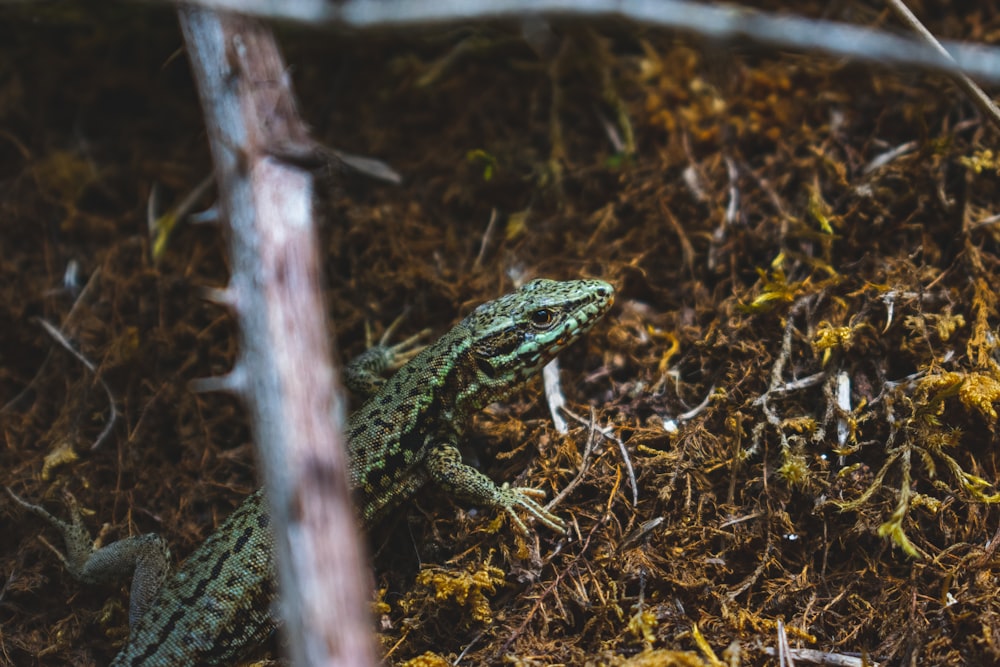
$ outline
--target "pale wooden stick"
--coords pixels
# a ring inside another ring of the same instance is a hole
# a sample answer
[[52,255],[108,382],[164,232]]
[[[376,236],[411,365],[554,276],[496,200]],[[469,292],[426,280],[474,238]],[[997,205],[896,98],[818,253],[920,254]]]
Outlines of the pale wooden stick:
[[270,30],[255,20],[184,5],[177,11],[201,98],[214,160],[221,212],[228,222],[232,276],[227,288],[213,292],[237,314],[241,337],[240,358],[229,375],[201,385],[233,391],[247,402],[272,514],[287,642],[294,665],[375,665],[369,608],[370,592],[354,512],[350,503],[343,425],[343,398],[335,387],[325,309],[320,290],[321,274],[312,214],[312,179],[307,168],[317,150],[296,110],[288,75]]

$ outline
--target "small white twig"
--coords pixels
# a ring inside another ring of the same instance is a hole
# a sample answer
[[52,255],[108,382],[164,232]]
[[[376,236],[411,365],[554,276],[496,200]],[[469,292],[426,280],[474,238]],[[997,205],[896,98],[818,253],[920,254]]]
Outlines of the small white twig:
[[715,392],[715,386],[713,385],[704,398],[697,406],[679,415],[675,418],[663,418],[662,421],[664,428],[668,433],[676,433],[681,423],[692,419],[705,410],[710,403],[711,399]]
[[851,381],[849,374],[845,371],[840,371],[837,375],[835,380],[836,394],[836,405],[839,413],[837,419],[837,436],[838,446],[842,449],[846,444],[851,432],[850,425],[847,418],[852,413],[852,408],[850,399]]
[[[879,663],[867,657],[855,656],[837,653],[833,653],[811,649],[795,649],[789,648],[786,653],[799,662],[836,667],[879,667]],[[771,656],[779,656],[779,649],[772,647],[765,647],[764,652]]]
[[794,660],[791,655],[788,639],[783,620],[779,618],[777,621],[776,635],[777,633],[778,657],[778,662],[780,667],[794,667]]
[[780,386],[775,387],[768,392],[775,395],[791,393],[814,386],[823,382],[827,375],[825,371],[821,371],[811,375],[788,382]]
[[727,155],[725,159],[729,184],[729,198],[726,209],[725,220],[726,226],[732,226],[737,222],[740,205],[740,192],[738,187],[739,173],[735,161]]
[[53,325],[43,319],[38,319],[40,323],[50,336],[92,372],[104,391],[109,405],[110,413],[107,421],[101,432],[90,447],[91,451],[96,450],[106,439],[110,433],[118,417],[118,414],[114,397],[110,389],[98,372],[95,365],[91,362],[71,344],[67,338]]
[[910,141],[895,147],[878,155],[865,166],[862,171],[863,174],[869,174],[883,166],[906,154],[913,152],[918,148],[918,143],[914,141]]
[[543,367],[543,383],[546,400],[556,431],[563,436],[568,432],[568,424],[558,410],[565,409],[566,400],[561,388],[559,371],[558,358],[555,358]]
[[494,206],[491,211],[488,223],[481,240],[479,251],[473,265],[474,269],[480,267],[484,258],[488,245],[493,235],[498,215],[497,209]]
[[617,127],[612,120],[607,117],[597,105],[594,105],[594,112],[606,134],[610,144],[616,153],[623,153],[626,148],[625,144]]

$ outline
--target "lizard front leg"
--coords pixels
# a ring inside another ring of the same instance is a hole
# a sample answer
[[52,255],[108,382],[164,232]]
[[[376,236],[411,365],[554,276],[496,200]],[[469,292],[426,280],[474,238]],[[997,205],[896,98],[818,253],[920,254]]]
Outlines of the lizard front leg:
[[546,496],[543,490],[521,487],[512,487],[505,483],[499,486],[484,474],[461,461],[461,454],[453,444],[441,443],[430,446],[423,463],[431,478],[444,490],[471,502],[488,505],[505,511],[524,536],[530,534],[525,524],[516,511],[517,507],[527,512],[550,528],[560,533],[566,533],[566,525],[563,520],[540,505],[536,499]]

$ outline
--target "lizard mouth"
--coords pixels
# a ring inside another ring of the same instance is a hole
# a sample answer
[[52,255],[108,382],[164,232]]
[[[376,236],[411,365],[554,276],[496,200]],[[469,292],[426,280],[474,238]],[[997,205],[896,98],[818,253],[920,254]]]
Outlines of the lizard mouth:
[[593,291],[590,299],[580,306],[576,316],[570,318],[555,344],[560,348],[572,342],[590,330],[610,309],[613,305],[615,300],[615,294],[612,286],[608,285],[597,288]]

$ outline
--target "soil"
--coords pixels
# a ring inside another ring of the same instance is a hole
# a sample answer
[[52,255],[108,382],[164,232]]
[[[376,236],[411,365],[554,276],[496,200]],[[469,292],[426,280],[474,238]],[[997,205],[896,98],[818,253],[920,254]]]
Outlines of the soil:
[[[569,538],[541,527],[526,541],[502,518],[429,489],[367,537],[377,588],[374,625],[388,664],[458,664],[767,665],[780,642],[893,666],[1000,663],[998,460],[1000,226],[994,212],[1000,169],[997,133],[945,75],[699,38],[612,21],[562,21],[529,40],[517,24],[491,24],[359,33],[284,25],[277,28],[302,113],[324,145],[383,161],[403,177],[394,185],[330,164],[317,170],[316,204],[331,332],[343,360],[405,312],[399,339],[428,327],[439,335],[475,306],[533,278],[600,277],[616,285],[616,306],[601,324],[560,357],[563,393],[577,416],[561,434],[548,416],[539,382],[478,417],[467,441],[467,459],[495,479],[555,492],[576,484],[555,511],[572,525]],[[175,206],[212,171],[197,95],[169,6],[94,4],[4,8],[0,38],[0,482],[63,517],[68,490],[105,541],[147,532],[162,533],[180,561],[257,485],[245,409],[232,395],[192,392],[190,381],[226,372],[239,349],[235,324],[227,311],[203,299],[204,288],[225,286],[228,274],[225,227],[182,219],[168,233],[147,223]],[[0,501],[4,539],[0,552],[0,665],[106,665],[127,635],[127,581],[109,589],[75,583],[39,536],[62,548],[52,531],[9,501]],[[927,26],[940,37],[997,43],[1000,14],[938,2]],[[893,29],[892,21],[858,5],[851,21]],[[93,367],[89,369],[46,332],[49,322]],[[277,639],[251,659],[280,655]]]

